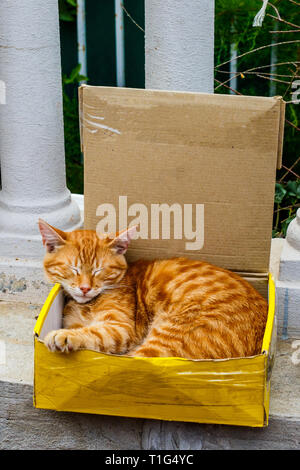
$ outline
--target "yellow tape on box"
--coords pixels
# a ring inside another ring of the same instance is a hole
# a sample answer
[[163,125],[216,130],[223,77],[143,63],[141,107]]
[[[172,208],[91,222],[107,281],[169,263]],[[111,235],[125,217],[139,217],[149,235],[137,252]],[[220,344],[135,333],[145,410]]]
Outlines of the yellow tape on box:
[[161,419],[165,420],[252,426],[263,426],[268,423],[270,382],[270,372],[274,358],[275,318],[275,288],[271,276],[269,282],[269,312],[261,354],[253,357],[221,360],[189,360],[181,358],[139,358],[110,355],[88,350],[84,350],[68,354],[50,353],[41,340],[49,330],[60,326],[63,303],[63,294],[58,284],[53,288],[38,318],[35,329],[34,406],[39,408],[78,412],[134,417]]

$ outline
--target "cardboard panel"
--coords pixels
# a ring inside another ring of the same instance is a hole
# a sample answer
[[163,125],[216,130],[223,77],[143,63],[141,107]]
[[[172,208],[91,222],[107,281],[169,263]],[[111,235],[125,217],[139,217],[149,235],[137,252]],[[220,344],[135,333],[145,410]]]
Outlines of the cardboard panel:
[[[98,87],[85,86],[80,88],[82,145],[85,159],[85,229],[95,229],[101,217],[96,215],[97,207],[103,204],[112,204],[116,211],[117,230],[125,228],[135,217],[129,215],[127,220],[119,209],[119,204],[127,205],[132,215],[137,207],[132,204],[141,204],[145,206],[148,224],[148,239],[139,239],[133,242],[128,254],[130,260],[141,258],[165,258],[175,256],[185,256],[194,259],[202,259],[229,269],[251,273],[268,273],[269,262],[276,167],[281,155],[284,107],[280,98],[252,97]],[[175,204],[181,215],[171,216],[170,239],[163,239],[160,225],[159,239],[153,239],[151,228],[153,221],[152,210],[155,205]],[[191,219],[186,204],[192,209],[193,228],[199,235],[199,244],[185,233],[185,223],[189,225]],[[174,224],[178,233],[181,223],[182,239],[174,239]],[[199,210],[201,224],[196,223],[197,206]],[[192,243],[192,247],[198,249],[187,249],[187,243]],[[200,247],[202,234],[205,243]]]

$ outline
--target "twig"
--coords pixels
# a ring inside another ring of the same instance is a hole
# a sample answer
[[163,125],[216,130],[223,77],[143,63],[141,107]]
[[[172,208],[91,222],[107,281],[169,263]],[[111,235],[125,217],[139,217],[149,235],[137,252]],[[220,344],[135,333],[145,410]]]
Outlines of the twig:
[[132,17],[126,9],[124,5],[122,4],[121,3],[121,8],[123,9],[126,14],[130,19],[141,31],[145,33],[145,31]]
[[285,30],[275,31],[269,31],[269,33],[275,33],[273,34],[282,33],[295,33],[300,32],[300,29],[296,29],[298,30],[287,30],[283,31]]
[[[240,74],[235,75],[237,76],[231,77],[227,80],[226,80],[223,82],[221,82],[215,79],[219,84],[215,89],[216,90],[222,86],[224,86],[229,89],[232,89],[229,87],[231,86],[225,85],[229,82],[234,78],[236,78],[240,76]],[[240,93],[239,93],[235,90],[231,90],[233,91],[237,94],[242,94]]]
[[300,176],[296,173],[294,172],[289,168],[284,165],[281,166],[286,170],[291,173],[299,179],[300,179]]
[[[292,165],[289,169],[291,171],[297,164],[300,160],[300,156]],[[288,171],[280,178],[279,183],[283,181],[286,176],[288,175],[289,171]]]
[[[245,71],[246,72],[236,73],[234,77],[231,77],[223,82],[221,82],[217,80],[220,85],[219,85],[214,89],[216,90],[222,86],[224,86],[234,78],[237,78],[241,76],[241,75],[245,75],[249,74],[257,76],[257,77],[266,79],[270,81],[275,81],[277,82],[286,84],[290,86],[291,85],[291,81],[286,81],[273,78],[273,76],[282,76],[272,73],[268,73],[264,74],[264,73],[253,72],[249,72]],[[299,77],[296,75],[281,75],[284,77],[290,77],[294,79]],[[285,103],[289,103],[291,102],[287,102]],[[268,75],[270,76],[265,76]]]
[[[273,76],[289,78],[300,78],[300,74],[299,77],[297,74],[296,76],[292,75],[279,74],[266,72],[259,72],[265,76]],[[252,75],[256,75],[259,73],[257,72],[242,72],[242,74]]]
[[[235,90],[229,86],[225,84],[226,82],[223,83],[216,79],[214,79],[216,82],[220,84],[216,88],[215,86],[215,90],[222,86],[226,87],[226,88],[231,90],[232,91],[236,94],[238,95],[242,95],[241,93],[236,90]],[[229,82],[231,80],[230,78]]]
[[256,76],[262,78],[272,81],[274,81],[290,85],[290,82],[285,81],[269,77],[266,76],[258,73],[257,72]]
[[216,66],[216,68],[220,67],[229,63],[233,61],[241,58],[245,56],[264,49],[269,47],[273,47],[281,45],[296,43],[300,43],[300,40],[295,40],[291,41],[286,41],[277,43],[273,43],[268,45],[259,47],[252,50],[244,53],[238,56],[220,64]]
[[300,204],[293,204],[295,205],[291,205],[283,208],[279,208],[273,211],[276,213],[278,213],[280,211],[284,210],[288,210],[296,207],[300,207]]
[[[223,82],[221,82],[217,80],[220,85],[218,85],[215,89],[215,90],[219,88],[229,82],[234,78],[240,77],[242,75],[254,75],[260,78],[263,78],[271,81],[275,81],[289,85],[292,83],[289,81],[280,80],[272,77],[275,76],[280,76],[285,77],[298,78],[298,76],[296,75],[282,75],[271,73],[267,73],[249,72],[245,71],[245,72],[238,73],[233,77],[231,77]],[[268,75],[270,76],[265,76]]]
[[267,12],[267,16],[268,16],[278,21],[288,25],[294,27],[298,29],[300,29],[300,26],[289,22],[285,20],[284,20],[281,18],[275,16],[268,13]]
[[281,20],[281,17],[278,10],[273,4],[269,2],[268,4],[274,9],[277,15],[278,20]]
[[[283,99],[286,95],[288,91],[291,87],[296,75],[298,71],[298,67],[297,66],[295,73],[294,71],[293,77],[290,82],[290,83],[285,92],[282,96]],[[287,104],[290,102],[286,102]]]
[[300,128],[299,128],[294,124],[288,120],[287,119],[285,120],[286,122],[287,123],[291,126],[295,128],[296,130],[300,132]]
[[[299,66],[295,64],[300,64],[300,62],[291,62],[292,61],[288,62],[274,63],[262,66],[252,68],[245,71],[239,72],[232,72],[224,70],[215,70],[219,73],[232,74],[236,73],[243,74],[247,73],[264,68],[269,68],[273,66],[278,66],[291,64],[295,66],[295,67]],[[216,65],[215,69],[217,67]]]

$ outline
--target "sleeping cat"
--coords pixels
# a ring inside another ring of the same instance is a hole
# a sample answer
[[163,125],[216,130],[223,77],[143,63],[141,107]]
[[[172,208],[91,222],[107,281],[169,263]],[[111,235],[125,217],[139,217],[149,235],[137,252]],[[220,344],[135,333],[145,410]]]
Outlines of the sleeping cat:
[[64,232],[40,220],[39,225],[43,240],[47,250],[44,260],[45,273],[51,282],[61,284],[67,296],[63,317],[63,328],[49,333],[44,341],[49,350],[65,352],[88,349],[109,353],[143,357],[172,356],[194,359],[211,359],[250,356],[260,354],[267,315],[267,302],[251,285],[234,273],[205,262],[179,258],[151,261],[138,261],[128,265],[124,255],[137,228],[130,228],[110,237],[99,238],[94,231],[80,230]]

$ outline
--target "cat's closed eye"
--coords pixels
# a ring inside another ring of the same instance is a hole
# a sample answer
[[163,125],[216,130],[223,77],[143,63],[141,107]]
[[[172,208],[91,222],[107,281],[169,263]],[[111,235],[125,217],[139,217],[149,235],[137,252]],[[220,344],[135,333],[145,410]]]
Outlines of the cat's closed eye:
[[96,269],[91,273],[93,274],[91,275],[96,276],[104,269],[102,268],[98,268]]
[[74,274],[79,275],[80,273],[80,269],[78,267],[70,266],[69,267],[70,269]]

